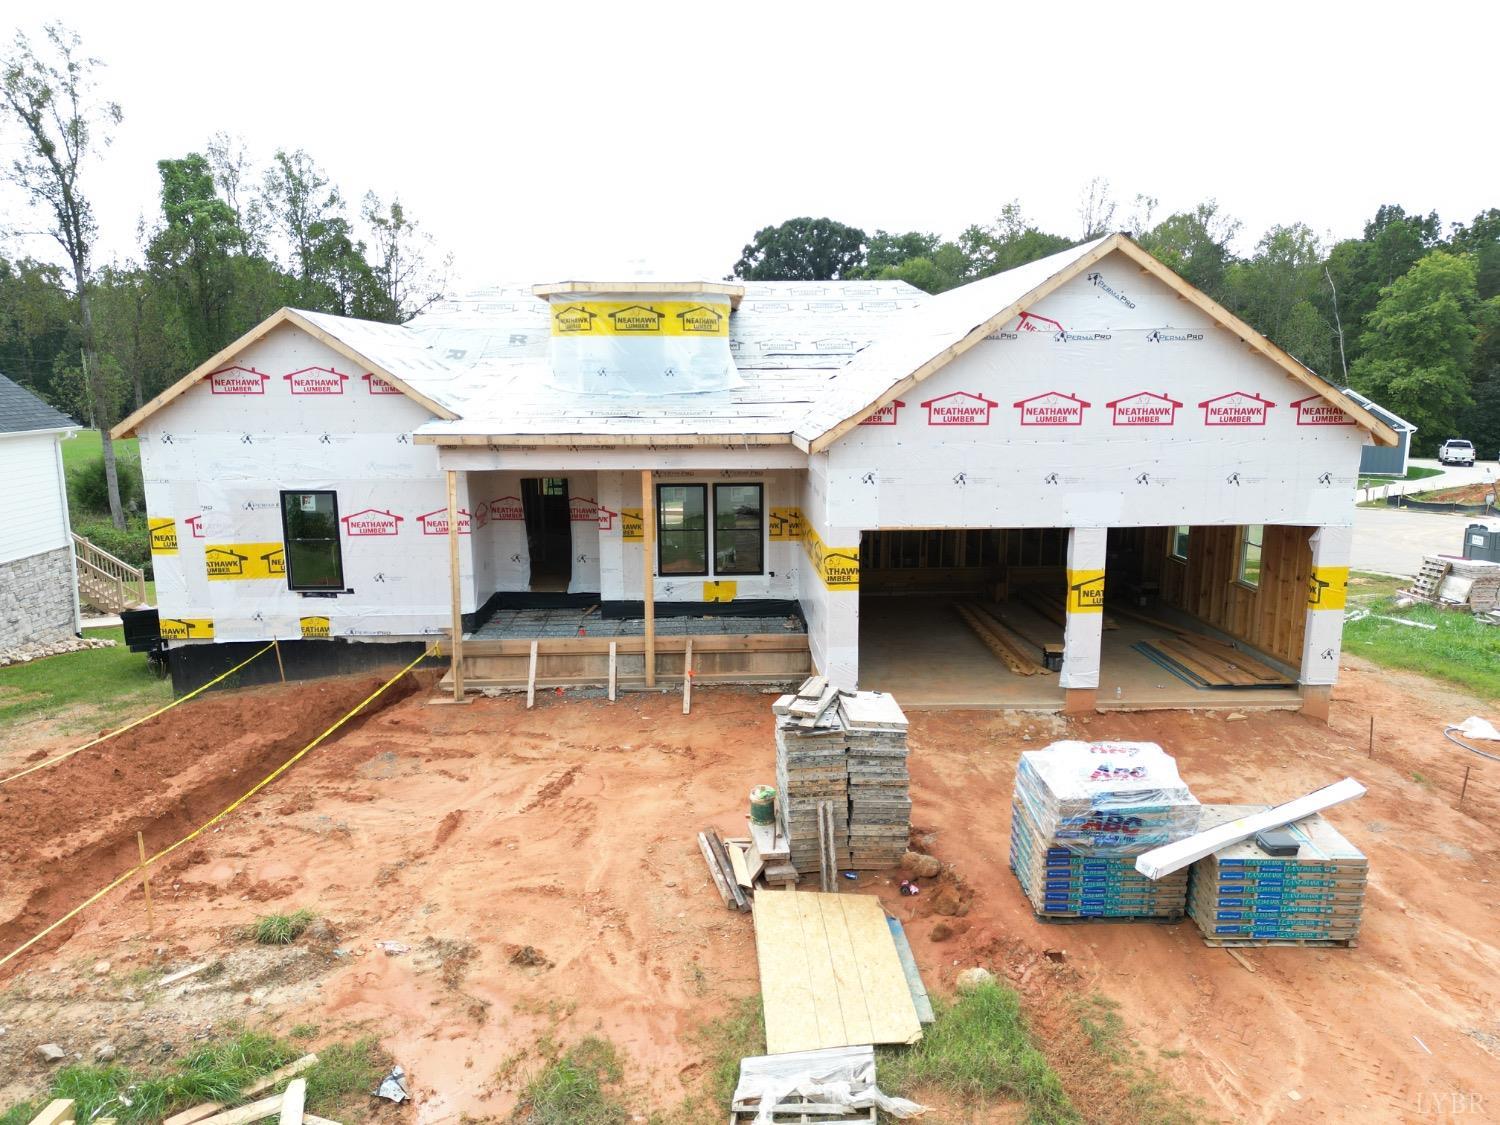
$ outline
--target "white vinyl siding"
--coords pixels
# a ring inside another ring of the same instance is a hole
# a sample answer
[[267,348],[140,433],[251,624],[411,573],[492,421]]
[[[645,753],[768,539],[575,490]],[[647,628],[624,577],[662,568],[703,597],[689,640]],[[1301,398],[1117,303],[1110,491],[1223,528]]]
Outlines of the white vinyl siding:
[[0,562],[24,558],[69,545],[66,499],[61,477],[58,447],[60,435],[53,433],[0,435],[0,480],[5,484],[0,490]]

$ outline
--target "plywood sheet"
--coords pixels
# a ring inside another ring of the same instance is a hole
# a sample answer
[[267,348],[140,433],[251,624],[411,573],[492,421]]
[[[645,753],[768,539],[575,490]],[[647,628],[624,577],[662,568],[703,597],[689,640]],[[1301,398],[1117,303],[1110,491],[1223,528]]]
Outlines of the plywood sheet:
[[898,954],[878,900],[873,896],[780,891],[756,894],[754,908],[768,1054],[852,1045],[913,1042],[921,1037],[920,1023]]

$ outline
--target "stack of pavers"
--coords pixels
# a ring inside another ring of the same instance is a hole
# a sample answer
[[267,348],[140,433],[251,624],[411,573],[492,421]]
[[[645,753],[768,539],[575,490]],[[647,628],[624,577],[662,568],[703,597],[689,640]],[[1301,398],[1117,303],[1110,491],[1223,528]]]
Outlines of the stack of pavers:
[[[1290,838],[1269,852],[1254,836],[1191,864],[1188,910],[1209,945],[1354,945],[1359,931],[1368,872],[1368,859],[1319,814],[1287,826],[1283,831]],[[1265,805],[1204,805],[1202,820],[1204,830],[1272,807]]]
[[898,867],[908,843],[911,805],[907,767],[906,718],[891,696],[872,692],[841,693],[817,676],[805,682],[796,695],[782,696],[772,705],[776,720],[776,779],[781,819],[790,842],[791,863],[801,875],[819,873],[817,806],[823,800],[832,803],[835,865],[844,869],[870,870]]
[[847,735],[850,866],[858,870],[877,870],[898,867],[909,844],[911,809],[908,768],[907,719],[892,696],[872,691],[842,695],[838,710]]
[[1178,774],[1174,760],[1153,743],[1063,741],[1021,755],[1013,796],[1010,864],[1038,918],[1111,918],[1176,919],[1185,913],[1188,880],[1186,870],[1153,882],[1134,870],[1134,858],[1147,850],[1191,836],[1199,827],[1199,805]]

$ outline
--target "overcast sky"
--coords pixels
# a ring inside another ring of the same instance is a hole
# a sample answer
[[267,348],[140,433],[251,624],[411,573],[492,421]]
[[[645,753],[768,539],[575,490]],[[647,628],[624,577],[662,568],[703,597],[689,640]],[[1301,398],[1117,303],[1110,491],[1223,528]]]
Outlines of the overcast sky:
[[[1158,196],[1161,215],[1211,197],[1245,224],[1244,251],[1268,225],[1303,220],[1323,235],[1352,236],[1384,201],[1464,220],[1500,201],[1500,145],[1495,144],[1493,70],[1482,54],[1500,40],[1500,4],[1488,2],[1233,4],[788,3],[473,3],[121,3],[25,5],[34,30],[53,8],[108,65],[102,81],[126,114],[112,148],[88,173],[106,258],[133,253],[137,217],[156,217],[156,159],[198,149],[218,129],[240,135],[262,161],[278,147],[305,148],[354,203],[368,189],[399,197],[455,260],[461,284],[615,274],[635,262],[669,275],[722,277],[756,229],[798,215],[827,215],[869,231],[919,229],[952,235],[1016,198],[1039,226],[1076,236],[1081,189],[1095,175],[1109,179],[1125,220],[1136,192]],[[4,228],[22,224],[8,204]]]

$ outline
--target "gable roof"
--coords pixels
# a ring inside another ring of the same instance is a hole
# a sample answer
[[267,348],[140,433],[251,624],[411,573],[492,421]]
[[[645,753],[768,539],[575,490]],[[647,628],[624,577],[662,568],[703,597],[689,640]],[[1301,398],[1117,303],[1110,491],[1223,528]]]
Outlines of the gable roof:
[[80,428],[78,424],[29,391],[0,373],[0,434],[45,432]]
[[284,324],[292,324],[357,365],[377,375],[441,419],[454,420],[459,415],[441,400],[446,382],[453,380],[454,372],[440,361],[426,342],[402,326],[345,318],[283,307],[111,428],[112,438],[131,436],[148,417],[191,389],[206,376],[228,365],[238,354]]
[[810,452],[822,452],[888,401],[906,393],[1004,325],[1111,253],[1120,252],[1294,379],[1349,414],[1382,445],[1395,445],[1398,439],[1394,429],[1365,406],[1319,376],[1150,255],[1126,235],[1116,233],[935,296],[904,315],[889,334],[875,341],[828,382],[826,391],[798,425],[792,440]]

